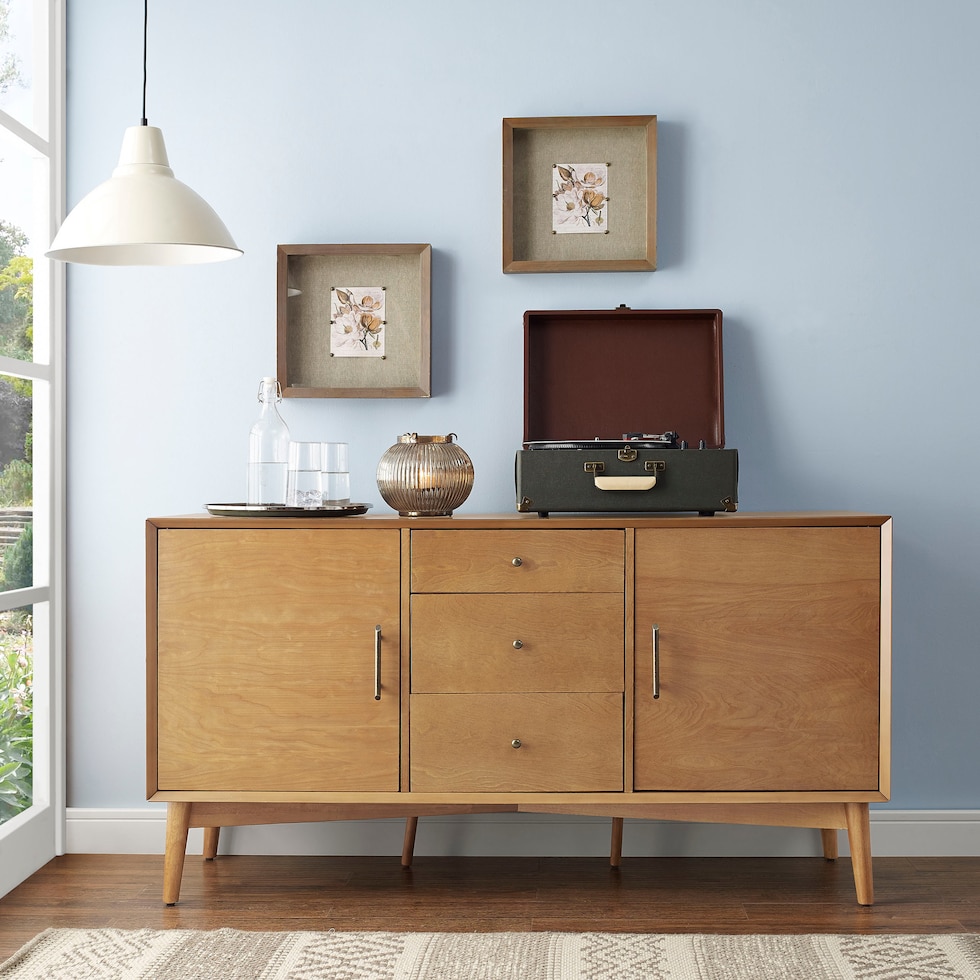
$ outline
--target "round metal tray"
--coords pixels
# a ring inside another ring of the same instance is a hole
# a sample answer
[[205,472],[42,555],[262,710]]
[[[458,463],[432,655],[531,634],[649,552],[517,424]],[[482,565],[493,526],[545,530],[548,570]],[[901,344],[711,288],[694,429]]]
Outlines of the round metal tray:
[[305,518],[356,516],[365,514],[372,505],[362,503],[328,504],[310,508],[297,507],[279,504],[259,505],[252,505],[245,503],[210,503],[205,506],[212,516],[245,517],[265,517]]

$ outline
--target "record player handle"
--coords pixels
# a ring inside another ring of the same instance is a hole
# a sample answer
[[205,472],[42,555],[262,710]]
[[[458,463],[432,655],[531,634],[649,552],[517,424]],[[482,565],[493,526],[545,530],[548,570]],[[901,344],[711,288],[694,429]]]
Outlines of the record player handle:
[[612,490],[645,491],[653,489],[656,485],[657,479],[656,474],[645,474],[641,476],[609,476],[595,475],[594,480],[596,488],[600,490]]

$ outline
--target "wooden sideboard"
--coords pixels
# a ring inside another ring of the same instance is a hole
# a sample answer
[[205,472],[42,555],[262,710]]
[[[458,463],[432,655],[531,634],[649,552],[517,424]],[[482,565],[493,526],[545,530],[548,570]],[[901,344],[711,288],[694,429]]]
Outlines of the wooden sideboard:
[[522,811],[623,817],[819,828],[827,856],[836,856],[837,829],[848,831],[858,903],[873,903],[868,803],[889,799],[891,519],[877,514],[820,513],[551,517],[512,515],[418,520],[389,516],[324,519],[153,518],[147,521],[147,797],[169,803],[163,901],[177,902],[189,827],[205,827],[205,856],[214,856],[220,826],[453,813]]

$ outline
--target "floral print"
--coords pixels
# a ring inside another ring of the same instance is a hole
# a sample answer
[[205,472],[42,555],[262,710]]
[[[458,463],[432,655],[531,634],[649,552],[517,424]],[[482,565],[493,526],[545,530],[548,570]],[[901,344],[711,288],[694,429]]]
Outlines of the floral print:
[[366,357],[385,357],[385,302],[384,287],[334,287],[331,292],[330,350],[331,356]]
[[608,229],[608,172],[605,164],[566,164],[553,165],[552,195],[553,199],[553,232],[558,233],[606,233]]

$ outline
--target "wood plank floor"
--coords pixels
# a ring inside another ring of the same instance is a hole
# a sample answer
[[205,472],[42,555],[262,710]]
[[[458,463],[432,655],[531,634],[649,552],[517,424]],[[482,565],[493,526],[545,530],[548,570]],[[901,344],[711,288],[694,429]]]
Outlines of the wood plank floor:
[[168,908],[161,901],[163,859],[159,856],[70,855],[57,858],[0,901],[0,962],[46,927],[186,928],[205,929],[228,927],[252,930],[591,931],[751,933],[937,933],[980,932],[980,858],[875,858],[876,905],[866,909],[856,904],[849,859],[828,862],[818,858],[624,858],[621,869],[612,871],[604,858],[479,858],[417,857],[412,869],[402,869],[397,856],[345,857],[222,856],[212,863],[188,854],[179,905]]

